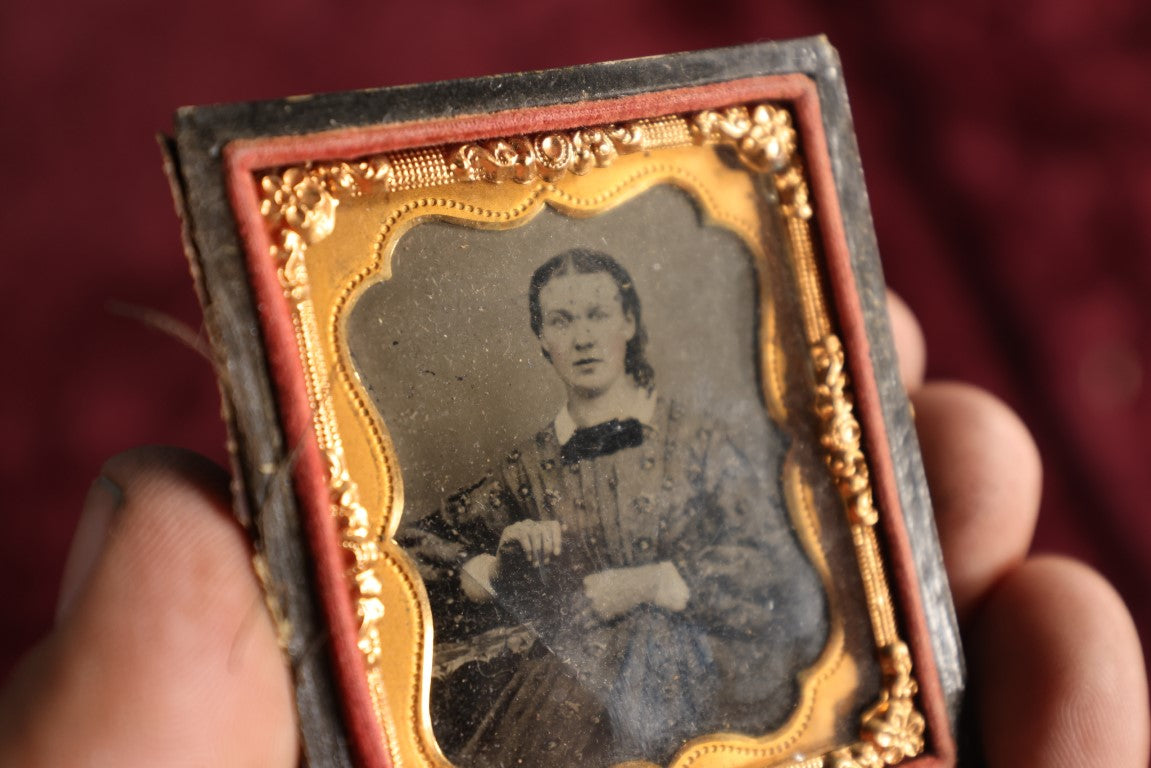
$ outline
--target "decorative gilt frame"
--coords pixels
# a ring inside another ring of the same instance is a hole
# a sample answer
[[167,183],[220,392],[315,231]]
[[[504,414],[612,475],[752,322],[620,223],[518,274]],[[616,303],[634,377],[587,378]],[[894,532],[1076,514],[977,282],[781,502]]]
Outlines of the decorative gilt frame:
[[[318,584],[332,628],[336,673],[355,758],[366,765],[450,766],[435,744],[427,718],[430,621],[426,600],[409,611],[415,634],[397,631],[396,606],[421,593],[418,577],[392,540],[403,503],[398,468],[388,437],[365,398],[356,394],[355,372],[338,342],[342,312],[369,273],[390,274],[387,254],[378,249],[376,262],[341,280],[349,265],[312,264],[308,254],[334,234],[340,208],[365,195],[395,196],[392,215],[381,226],[381,240],[393,248],[416,208],[443,205],[465,220],[488,216],[436,191],[470,184],[507,188],[509,201],[531,189],[536,210],[565,185],[655,152],[728,147],[747,176],[764,180],[775,197],[798,291],[813,384],[812,401],[826,468],[841,500],[864,592],[874,651],[881,675],[879,696],[860,716],[857,739],[814,754],[799,754],[803,731],[795,722],[761,738],[700,735],[676,755],[671,768],[735,766],[801,766],[805,768],[874,768],[903,764],[925,754],[946,764],[954,755],[944,698],[958,693],[941,689],[939,650],[948,646],[929,636],[954,626],[945,607],[943,619],[921,618],[923,595],[908,587],[909,559],[900,493],[888,489],[878,495],[873,481],[877,448],[882,482],[897,483],[884,444],[885,426],[870,394],[870,418],[861,426],[853,377],[869,385],[868,333],[859,323],[841,332],[860,309],[842,274],[829,273],[830,251],[844,252],[843,224],[815,81],[804,75],[766,75],[603,101],[599,109],[557,108],[385,127],[372,152],[362,136],[339,131],[308,138],[240,138],[223,146],[222,166],[258,302],[287,309],[261,312],[263,336],[290,340],[268,351],[288,445],[300,442],[294,489],[303,506],[321,504],[329,521],[305,521],[319,564]],[[292,656],[292,622],[271,569],[260,560],[271,608],[282,621],[285,649]],[[346,450],[348,430],[371,433],[354,440],[376,448]],[[585,121],[584,113],[626,116],[610,122]],[[834,54],[820,41],[806,41],[825,59]],[[374,475],[368,504],[362,499],[363,478]],[[900,583],[891,585],[892,552]],[[244,397],[225,387],[226,403]]]

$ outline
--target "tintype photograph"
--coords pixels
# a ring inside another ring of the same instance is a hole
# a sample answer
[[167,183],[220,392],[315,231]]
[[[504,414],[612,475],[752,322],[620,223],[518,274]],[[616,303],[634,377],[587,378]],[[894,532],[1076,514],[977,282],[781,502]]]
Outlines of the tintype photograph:
[[187,110],[179,117],[177,198],[188,212],[189,255],[225,363],[229,416],[261,573],[295,671],[305,751],[316,765],[603,768],[868,767],[949,758],[961,677],[957,643],[906,400],[898,386],[869,221],[834,51],[815,40],[377,92]]
[[458,766],[515,765],[604,766],[635,759],[664,764],[690,738],[723,731],[759,736],[777,728],[798,703],[799,675],[815,661],[829,640],[828,604],[824,586],[789,519],[781,474],[791,438],[767,413],[760,394],[757,285],[751,253],[733,234],[705,223],[685,191],[662,185],[597,218],[571,218],[547,208],[515,231],[487,232],[441,222],[420,225],[403,236],[392,259],[392,277],[363,293],[350,316],[348,339],[357,370],[387,422],[404,474],[404,513],[395,538],[419,566],[434,616],[433,726],[441,747]]

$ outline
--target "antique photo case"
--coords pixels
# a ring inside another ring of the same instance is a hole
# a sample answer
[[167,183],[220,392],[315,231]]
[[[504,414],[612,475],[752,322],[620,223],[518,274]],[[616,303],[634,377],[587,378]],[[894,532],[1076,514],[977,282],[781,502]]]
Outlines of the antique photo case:
[[237,513],[254,538],[255,560],[295,676],[305,756],[311,766],[500,766],[860,766],[953,764],[963,665],[909,409],[900,385],[884,309],[884,291],[837,57],[821,38],[449,83],[181,110],[166,149],[192,267],[218,363],[238,485]]

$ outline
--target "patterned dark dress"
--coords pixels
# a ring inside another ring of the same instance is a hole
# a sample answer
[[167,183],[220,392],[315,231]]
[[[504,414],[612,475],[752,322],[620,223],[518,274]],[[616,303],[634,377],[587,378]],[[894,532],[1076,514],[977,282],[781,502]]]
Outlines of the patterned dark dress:
[[[827,637],[826,603],[819,581],[792,533],[777,488],[783,446],[777,447],[771,466],[755,468],[724,431],[687,415],[684,409],[660,399],[643,431],[642,443],[594,457],[566,461],[553,424],[509,454],[497,472],[452,498],[444,508],[397,535],[421,567],[433,606],[437,663],[443,648],[455,648],[519,625],[536,640],[513,664],[474,666],[469,673],[439,680],[433,691],[433,726],[444,750],[459,766],[605,766],[634,758],[664,763],[691,737],[723,731],[764,733],[781,724],[797,699],[795,673],[816,659]],[[563,528],[562,554],[541,567],[502,567],[493,603],[473,604],[458,589],[460,567],[476,554],[494,553],[504,527],[523,519],[558,520]],[[597,618],[584,594],[583,581],[590,573],[671,561],[691,591],[687,609],[675,613],[646,603],[608,622]]]

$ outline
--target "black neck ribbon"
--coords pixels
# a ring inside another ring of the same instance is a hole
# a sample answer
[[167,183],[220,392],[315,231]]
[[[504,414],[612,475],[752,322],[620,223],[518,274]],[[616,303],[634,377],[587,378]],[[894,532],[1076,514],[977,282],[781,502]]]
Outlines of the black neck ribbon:
[[624,448],[639,446],[643,441],[643,431],[641,423],[635,417],[622,420],[615,419],[588,427],[576,429],[571,438],[561,448],[561,459],[566,464],[571,464],[580,460],[611,454]]

